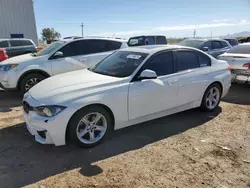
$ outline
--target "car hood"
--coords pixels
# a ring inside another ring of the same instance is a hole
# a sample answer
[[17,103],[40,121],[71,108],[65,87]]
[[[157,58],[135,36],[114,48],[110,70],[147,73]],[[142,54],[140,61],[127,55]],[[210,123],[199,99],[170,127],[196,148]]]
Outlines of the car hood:
[[108,76],[103,75],[92,72],[86,69],[83,70],[75,71],[51,77],[41,82],[32,88],[29,92],[32,98],[36,100],[45,105],[62,104],[67,102],[76,100],[77,98],[81,98],[87,95],[89,96],[94,93],[102,91],[106,89],[109,89],[114,86],[121,83],[125,79]]
[[1,62],[1,65],[16,64],[18,64],[29,61],[34,61],[32,60],[43,58],[41,57],[35,57],[30,54],[26,54],[24,55],[17,56],[4,60],[6,61]]

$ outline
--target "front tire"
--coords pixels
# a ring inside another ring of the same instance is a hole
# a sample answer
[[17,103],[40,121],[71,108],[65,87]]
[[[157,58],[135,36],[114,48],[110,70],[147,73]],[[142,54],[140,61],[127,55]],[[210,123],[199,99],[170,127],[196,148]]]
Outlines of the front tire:
[[30,74],[29,74],[22,79],[20,83],[20,90],[22,94],[26,93],[30,89],[41,81],[47,78],[47,77],[41,74],[37,73],[32,73]]
[[201,109],[204,111],[206,111],[210,112],[215,110],[218,106],[220,102],[222,93],[222,89],[220,85],[216,83],[212,83],[207,89],[204,94],[201,105]]
[[77,112],[72,118],[69,123],[68,128],[68,133],[69,139],[75,143],[76,144],[82,147],[89,148],[93,147],[101,143],[110,132],[112,131],[113,123],[112,119],[110,115],[105,108],[104,108],[100,106],[91,106],[82,109]]

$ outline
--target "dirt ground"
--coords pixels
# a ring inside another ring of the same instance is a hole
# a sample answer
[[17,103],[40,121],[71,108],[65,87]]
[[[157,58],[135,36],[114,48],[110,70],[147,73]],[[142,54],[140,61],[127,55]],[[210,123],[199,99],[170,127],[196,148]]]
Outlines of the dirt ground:
[[170,187],[179,188],[188,187],[193,188],[197,187],[232,188],[244,188],[250,187],[250,85],[233,85],[228,95],[223,99],[218,110],[212,113],[201,112],[197,109],[187,111],[131,127],[115,132],[113,136],[104,143],[92,149],[84,149],[69,145],[61,147],[57,147],[50,145],[39,145],[26,130],[21,111],[21,97],[16,93],[0,92],[0,188],[25,187],[49,187],[53,188],[72,187],[100,187],[104,188],[121,187],[135,188],[154,187]]

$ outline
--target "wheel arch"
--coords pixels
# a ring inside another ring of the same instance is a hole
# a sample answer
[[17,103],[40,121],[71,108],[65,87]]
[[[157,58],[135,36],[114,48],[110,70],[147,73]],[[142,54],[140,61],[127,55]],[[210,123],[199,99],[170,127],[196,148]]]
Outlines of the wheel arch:
[[20,89],[20,84],[23,78],[28,75],[33,73],[37,73],[42,75],[48,78],[49,77],[51,76],[46,72],[42,70],[38,69],[31,69],[33,70],[29,70],[23,73],[18,80],[17,84],[17,88]]
[[68,135],[69,129],[69,125],[72,119],[76,114],[77,113],[81,110],[94,106],[98,106],[103,108],[110,114],[112,121],[112,127],[113,125],[112,129],[114,130],[115,120],[114,113],[112,111],[107,105],[99,103],[92,103],[94,104],[90,104],[83,107],[77,110],[71,117],[68,122],[66,129],[66,133],[65,137],[67,142],[68,138],[69,134]]
[[212,82],[207,88],[211,86],[213,84],[218,84],[220,86],[221,90],[221,96],[223,93],[223,84],[219,81],[214,81],[216,82]]

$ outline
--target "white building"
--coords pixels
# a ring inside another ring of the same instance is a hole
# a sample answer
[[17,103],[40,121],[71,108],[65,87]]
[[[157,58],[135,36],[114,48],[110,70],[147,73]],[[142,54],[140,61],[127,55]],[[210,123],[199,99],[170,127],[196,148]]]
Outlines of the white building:
[[33,1],[34,0],[0,0],[0,39],[3,38],[27,38],[31,39],[37,44],[38,42],[36,25],[34,12]]

